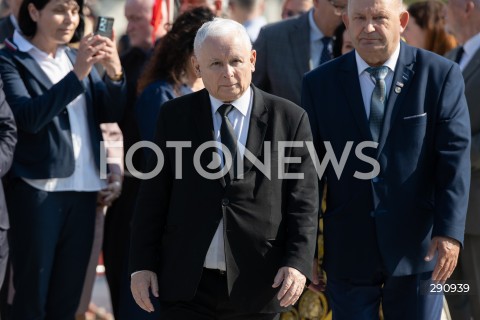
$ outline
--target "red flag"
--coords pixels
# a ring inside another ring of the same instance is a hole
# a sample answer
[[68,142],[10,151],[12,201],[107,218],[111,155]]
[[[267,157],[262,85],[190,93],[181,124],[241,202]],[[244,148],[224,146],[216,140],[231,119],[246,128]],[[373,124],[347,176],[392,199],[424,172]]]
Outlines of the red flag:
[[[154,46],[156,39],[156,33],[160,25],[162,25],[163,18],[162,6],[163,0],[155,0],[153,8],[151,24],[153,26],[152,35],[152,43]],[[167,8],[169,5],[169,1],[167,1]],[[168,8],[167,10],[167,16],[168,14]]]

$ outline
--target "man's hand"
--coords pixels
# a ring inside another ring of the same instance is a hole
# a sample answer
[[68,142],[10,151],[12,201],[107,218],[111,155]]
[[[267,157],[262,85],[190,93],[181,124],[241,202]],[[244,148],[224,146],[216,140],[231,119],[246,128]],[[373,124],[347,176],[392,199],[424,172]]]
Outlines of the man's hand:
[[282,285],[277,297],[280,301],[280,306],[285,307],[295,304],[305,288],[306,278],[301,272],[294,268],[288,267],[281,267],[275,277],[272,287],[275,288],[279,287],[281,283]]
[[433,238],[429,249],[426,258],[425,256],[425,261],[430,261],[434,258],[436,250],[438,253],[438,258],[432,276],[432,280],[435,282],[444,282],[450,277],[456,266],[460,249],[460,243],[456,240],[446,237],[440,237],[438,236]]
[[144,310],[148,312],[153,312],[154,309],[149,297],[149,288],[151,288],[154,296],[158,298],[158,287],[157,276],[154,272],[150,271],[140,271],[132,275],[131,280],[131,291],[136,303]]

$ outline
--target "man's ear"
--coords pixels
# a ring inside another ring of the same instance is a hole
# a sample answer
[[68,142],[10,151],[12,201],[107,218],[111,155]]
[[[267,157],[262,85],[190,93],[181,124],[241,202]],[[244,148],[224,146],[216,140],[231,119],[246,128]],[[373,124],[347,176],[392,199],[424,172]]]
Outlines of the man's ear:
[[195,74],[198,77],[196,78],[201,78],[200,65],[199,67],[198,60],[195,55],[192,55],[191,60],[191,62],[193,66]]
[[28,7],[27,8],[30,16],[33,21],[36,22],[38,21],[39,13],[39,12],[33,3],[29,3]]
[[252,50],[251,53],[250,59],[251,67],[252,70],[250,71],[254,72],[255,71],[256,55],[256,50]]
[[343,23],[345,24],[346,29],[350,28],[349,27],[349,20],[348,15],[347,13],[343,13],[342,16]]
[[409,19],[409,15],[408,11],[404,11],[400,13],[400,22],[401,28],[400,33],[402,33],[405,29],[408,23]]
[[470,13],[472,13],[475,9],[475,2],[473,1],[467,1],[466,6],[466,10],[465,10],[467,14]]

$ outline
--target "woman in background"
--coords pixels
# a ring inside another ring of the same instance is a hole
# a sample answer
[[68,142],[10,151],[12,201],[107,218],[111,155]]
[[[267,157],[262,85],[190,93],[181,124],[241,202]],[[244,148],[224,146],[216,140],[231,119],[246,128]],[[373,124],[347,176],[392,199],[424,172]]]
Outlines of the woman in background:
[[458,45],[453,35],[448,34],[445,30],[444,13],[444,5],[441,1],[435,0],[429,0],[413,3],[407,8],[410,15],[410,19],[402,35],[408,44],[434,52],[440,55],[443,55]]
[[336,29],[334,33],[333,42],[333,47],[332,49],[333,57],[336,58],[340,56],[349,52],[354,49],[353,44],[344,24],[342,22]]
[[199,7],[190,11],[186,11],[177,18],[173,24],[171,29],[162,39],[161,43],[157,46],[151,59],[146,66],[144,74],[139,79],[138,91],[140,95],[137,100],[136,107],[136,117],[142,140],[152,141],[154,137],[155,129],[160,108],[164,102],[182,95],[197,91],[203,88],[203,83],[201,79],[196,77],[191,60],[193,53],[193,45],[195,36],[199,28],[206,22],[213,20],[215,16],[212,11],[205,7]]
[[[19,25],[22,33],[15,31],[12,42],[8,41],[0,53],[0,72],[4,81],[5,96],[14,114],[18,130],[18,140],[8,184],[7,197],[11,226],[10,235],[15,293],[12,308],[11,320],[40,319],[74,319],[79,302],[92,247],[97,197],[97,192],[108,187],[106,181],[100,178],[100,150],[102,138],[100,123],[118,121],[123,114],[125,95],[125,82],[114,40],[98,35],[82,37],[84,24],[80,14],[83,6],[83,0],[24,0],[19,11]],[[93,65],[100,62],[106,72],[105,80],[101,80]],[[68,43],[80,41],[78,50],[69,48]]]

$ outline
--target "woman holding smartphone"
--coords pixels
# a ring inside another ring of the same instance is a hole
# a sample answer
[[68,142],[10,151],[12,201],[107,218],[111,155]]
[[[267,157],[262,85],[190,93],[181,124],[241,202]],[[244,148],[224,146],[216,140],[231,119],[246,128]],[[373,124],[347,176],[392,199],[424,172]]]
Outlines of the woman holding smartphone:
[[[15,293],[12,309],[12,319],[73,319],[78,305],[92,245],[97,192],[106,187],[106,181],[101,179],[99,173],[101,138],[100,123],[115,122],[121,118],[125,93],[125,82],[115,44],[111,39],[97,35],[82,38],[83,24],[80,14],[83,4],[82,0],[24,0],[20,9],[19,22],[21,32],[15,31],[13,38],[0,53],[0,72],[3,78],[6,98],[14,114],[18,129],[18,142],[8,184],[7,199],[11,223],[10,234]],[[107,75],[103,81],[92,66],[97,62],[103,65]],[[71,49],[67,45],[81,39],[78,50]]]

